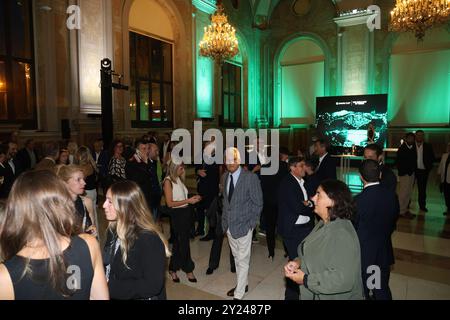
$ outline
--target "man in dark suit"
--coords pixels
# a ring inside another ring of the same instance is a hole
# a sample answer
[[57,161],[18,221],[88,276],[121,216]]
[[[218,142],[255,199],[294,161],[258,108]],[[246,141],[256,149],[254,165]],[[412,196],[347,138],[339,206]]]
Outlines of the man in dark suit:
[[148,149],[150,173],[151,181],[150,179],[151,187],[151,208],[154,220],[156,223],[159,219],[159,212],[158,212],[160,205],[162,194],[162,192],[158,177],[158,172],[159,147],[156,145],[158,144],[150,143],[148,145]]
[[13,184],[16,179],[23,171],[20,161],[17,159],[18,147],[17,143],[12,141],[7,142],[8,150],[6,156],[6,166],[12,173],[13,180],[11,185]]
[[148,157],[148,145],[146,141],[142,140],[138,140],[136,143],[136,152],[134,156],[126,163],[125,170],[127,179],[136,182],[140,188],[147,202],[148,207],[151,208],[152,206],[152,190],[151,179],[152,181],[150,163]]
[[278,172],[273,175],[261,175],[260,178],[263,195],[263,209],[262,214],[264,218],[266,230],[266,237],[269,255],[269,258],[274,259],[275,251],[275,244],[276,228],[278,216],[278,192],[280,184],[283,179],[289,172],[288,161],[289,153],[288,149],[284,147],[280,147],[280,158]]
[[[105,185],[104,181],[108,174],[108,167],[110,158],[107,150],[104,150],[104,144],[102,139],[97,139],[94,143],[94,147],[91,153],[94,160],[97,166],[98,172],[97,179],[98,179],[97,183],[97,187],[105,186]],[[105,194],[106,194],[106,190],[103,190]]]
[[248,273],[251,255],[252,237],[253,230],[255,229],[263,207],[263,200],[261,186],[259,179],[254,173],[244,170],[240,167],[241,161],[240,151],[236,148],[228,148],[226,151],[226,164],[228,172],[223,175],[224,187],[222,222],[223,229],[227,234],[228,239],[235,261],[236,267],[237,283],[236,287],[227,292],[227,296],[234,296],[235,299],[242,299],[245,294],[248,290]]
[[59,157],[60,151],[59,144],[53,141],[49,141],[42,144],[42,153],[44,158],[36,165],[35,170],[43,170],[54,171],[56,166],[56,162]]
[[34,145],[34,140],[32,139],[27,139],[25,143],[25,145],[17,154],[17,158],[18,160],[21,164],[22,170],[24,171],[32,169],[36,166],[37,162],[37,153],[35,152]]
[[[397,193],[397,177],[392,170],[383,163],[383,151],[381,147],[377,144],[371,144],[366,146],[364,150],[364,159],[369,160],[373,160],[378,162],[381,174],[380,186],[390,191],[395,194],[396,204],[397,209],[400,210],[399,205],[399,201]],[[395,262],[395,258],[392,251],[392,254],[390,260],[390,265],[393,265]],[[392,248],[391,238],[389,238],[389,248]],[[394,225],[394,230],[396,229],[397,219]],[[397,218],[398,220],[399,212],[396,213]]]
[[[297,250],[298,246],[311,231],[314,226],[314,215],[311,206],[307,203],[309,199],[306,189],[304,178],[305,174],[305,162],[303,157],[291,157],[289,161],[290,174],[286,175],[280,184],[278,192],[278,208],[279,212],[278,221],[278,233],[280,234],[287,249],[290,261],[295,259],[298,255]],[[286,279],[286,283],[285,300],[299,300],[299,286],[290,279]]]
[[415,134],[410,132],[406,135],[406,139],[400,147],[397,152],[397,165],[399,180],[399,192],[398,194],[400,206],[400,216],[410,219],[412,219],[416,216],[410,213],[408,208],[413,190],[414,183],[415,177],[415,173],[417,166],[417,153],[415,149]]
[[317,166],[317,160],[313,158],[314,159],[309,159],[305,161],[305,177],[307,192],[309,197],[311,198],[315,195],[320,184],[320,182],[315,171]]
[[329,179],[337,179],[336,168],[336,161],[331,156],[328,151],[328,146],[327,142],[323,139],[319,139],[314,143],[315,151],[315,155],[319,157],[319,163],[316,169],[316,173],[319,180],[319,182]]
[[[395,224],[398,216],[398,203],[395,193],[388,189],[380,185],[380,177],[381,171],[378,162],[374,160],[364,160],[359,169],[360,174],[364,187],[363,192],[355,197],[357,212],[355,220],[355,228],[357,232],[360,243],[361,251],[361,257],[362,277],[366,299],[373,298],[377,300],[391,300],[392,296],[389,288],[390,268],[393,263],[394,255],[391,240],[391,236],[395,228]],[[373,270],[369,270],[371,266],[375,266],[379,268],[380,272],[380,286],[373,288],[368,286],[373,282],[367,280],[373,274]]]
[[384,187],[395,193],[397,188],[397,178],[393,171],[383,163],[383,151],[381,147],[377,144],[368,144],[364,149],[364,159],[370,159],[378,162],[380,167],[381,175],[381,179],[380,184]]
[[160,143],[159,148],[160,152],[159,153],[160,161],[162,164],[165,157],[168,150],[169,145],[171,141],[171,134],[170,132],[166,132],[163,136],[163,141]]
[[14,175],[12,171],[7,162],[8,145],[6,144],[0,144],[0,199],[4,199],[8,198],[11,189],[14,182]]
[[415,177],[417,181],[418,191],[418,199],[420,210],[428,213],[428,209],[426,207],[426,190],[428,178],[430,172],[433,166],[435,159],[434,153],[431,144],[424,142],[424,133],[421,129],[416,132],[416,148],[415,148],[417,156],[417,166],[415,172]]
[[[205,218],[205,214],[212,202],[219,194],[220,172],[220,166],[212,161],[215,156],[216,148],[215,142],[211,141],[206,144],[203,150],[202,164],[195,165],[195,168],[197,176],[197,189],[198,193],[202,198],[201,202],[198,203],[197,210],[198,225],[195,234],[197,236],[204,236]],[[209,224],[208,234],[204,237],[199,240],[201,241],[208,241],[214,239],[214,228]]]

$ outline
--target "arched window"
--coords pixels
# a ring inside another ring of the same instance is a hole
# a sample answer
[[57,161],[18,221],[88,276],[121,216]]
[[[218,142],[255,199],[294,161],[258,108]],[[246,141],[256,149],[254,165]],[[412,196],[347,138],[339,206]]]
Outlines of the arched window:
[[34,67],[33,37],[32,0],[4,0],[0,2],[0,122],[22,124],[22,129],[35,129],[37,124],[36,119],[35,94]]

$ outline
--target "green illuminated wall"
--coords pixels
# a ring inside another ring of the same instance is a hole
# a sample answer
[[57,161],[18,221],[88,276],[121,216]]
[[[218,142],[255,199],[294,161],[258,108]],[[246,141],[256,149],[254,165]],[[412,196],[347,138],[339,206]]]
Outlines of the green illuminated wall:
[[193,50],[196,52],[195,57],[195,95],[196,117],[201,118],[214,118],[214,100],[213,96],[214,92],[214,63],[211,59],[199,56],[199,43],[203,37],[204,32],[204,28],[210,24],[209,14],[214,11],[212,4],[209,6],[207,1],[193,1],[193,3],[198,9],[195,15],[195,25],[194,30],[195,34],[193,46]]
[[391,54],[388,59],[389,64],[387,92],[389,93],[388,118],[390,126],[448,126],[450,121],[450,24],[449,27],[434,28],[426,32],[423,42],[418,42],[412,33],[402,33],[395,38],[391,47]]
[[443,51],[430,52],[417,54],[395,55],[391,57],[389,100],[389,120],[391,125],[448,125],[449,121],[450,107],[450,50],[441,50]]
[[213,71],[213,62],[207,58],[201,57],[197,55],[196,83],[196,93],[197,117],[202,118],[213,118],[213,86],[214,82]]

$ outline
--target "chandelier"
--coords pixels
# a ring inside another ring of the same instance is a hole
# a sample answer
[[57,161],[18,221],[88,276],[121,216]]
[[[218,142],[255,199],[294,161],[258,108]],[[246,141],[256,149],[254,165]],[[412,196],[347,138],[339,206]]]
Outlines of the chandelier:
[[418,40],[423,40],[425,33],[425,31],[435,26],[446,23],[450,18],[450,0],[396,0],[395,8],[391,12],[391,20],[389,28],[391,31],[404,32],[413,31]]
[[222,64],[225,59],[230,59],[237,55],[239,51],[238,45],[238,41],[235,34],[235,28],[230,25],[224,11],[222,4],[218,4],[217,11],[211,16],[211,25],[204,28],[204,35],[199,44],[200,50],[200,56],[209,57],[215,60],[217,63]]

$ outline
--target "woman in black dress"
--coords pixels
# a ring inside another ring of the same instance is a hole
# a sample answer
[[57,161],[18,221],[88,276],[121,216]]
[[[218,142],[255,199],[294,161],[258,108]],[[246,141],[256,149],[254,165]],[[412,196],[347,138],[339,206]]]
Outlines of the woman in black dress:
[[70,299],[80,300],[95,299],[108,299],[109,297],[100,248],[95,238],[86,234],[81,234],[76,222],[75,208],[70,194],[64,184],[51,171],[30,171],[21,175],[16,181],[13,187],[3,216],[0,220],[0,261],[4,261],[0,266],[0,300],[40,300],[47,299],[51,300]]
[[83,171],[81,167],[74,165],[59,165],[56,169],[56,174],[65,184],[74,201],[76,212],[79,218],[78,224],[82,231],[97,237],[97,230],[96,225],[93,224],[94,220],[93,212],[94,212],[92,200],[90,198],[83,196],[85,192],[85,183]]
[[104,251],[104,260],[111,299],[162,300],[166,300],[165,279],[165,272],[166,258],[170,256],[170,252],[167,241],[155,224],[145,198],[137,184],[131,181],[121,181],[112,185],[107,192],[103,206],[106,218],[110,223],[108,230],[108,235]]

